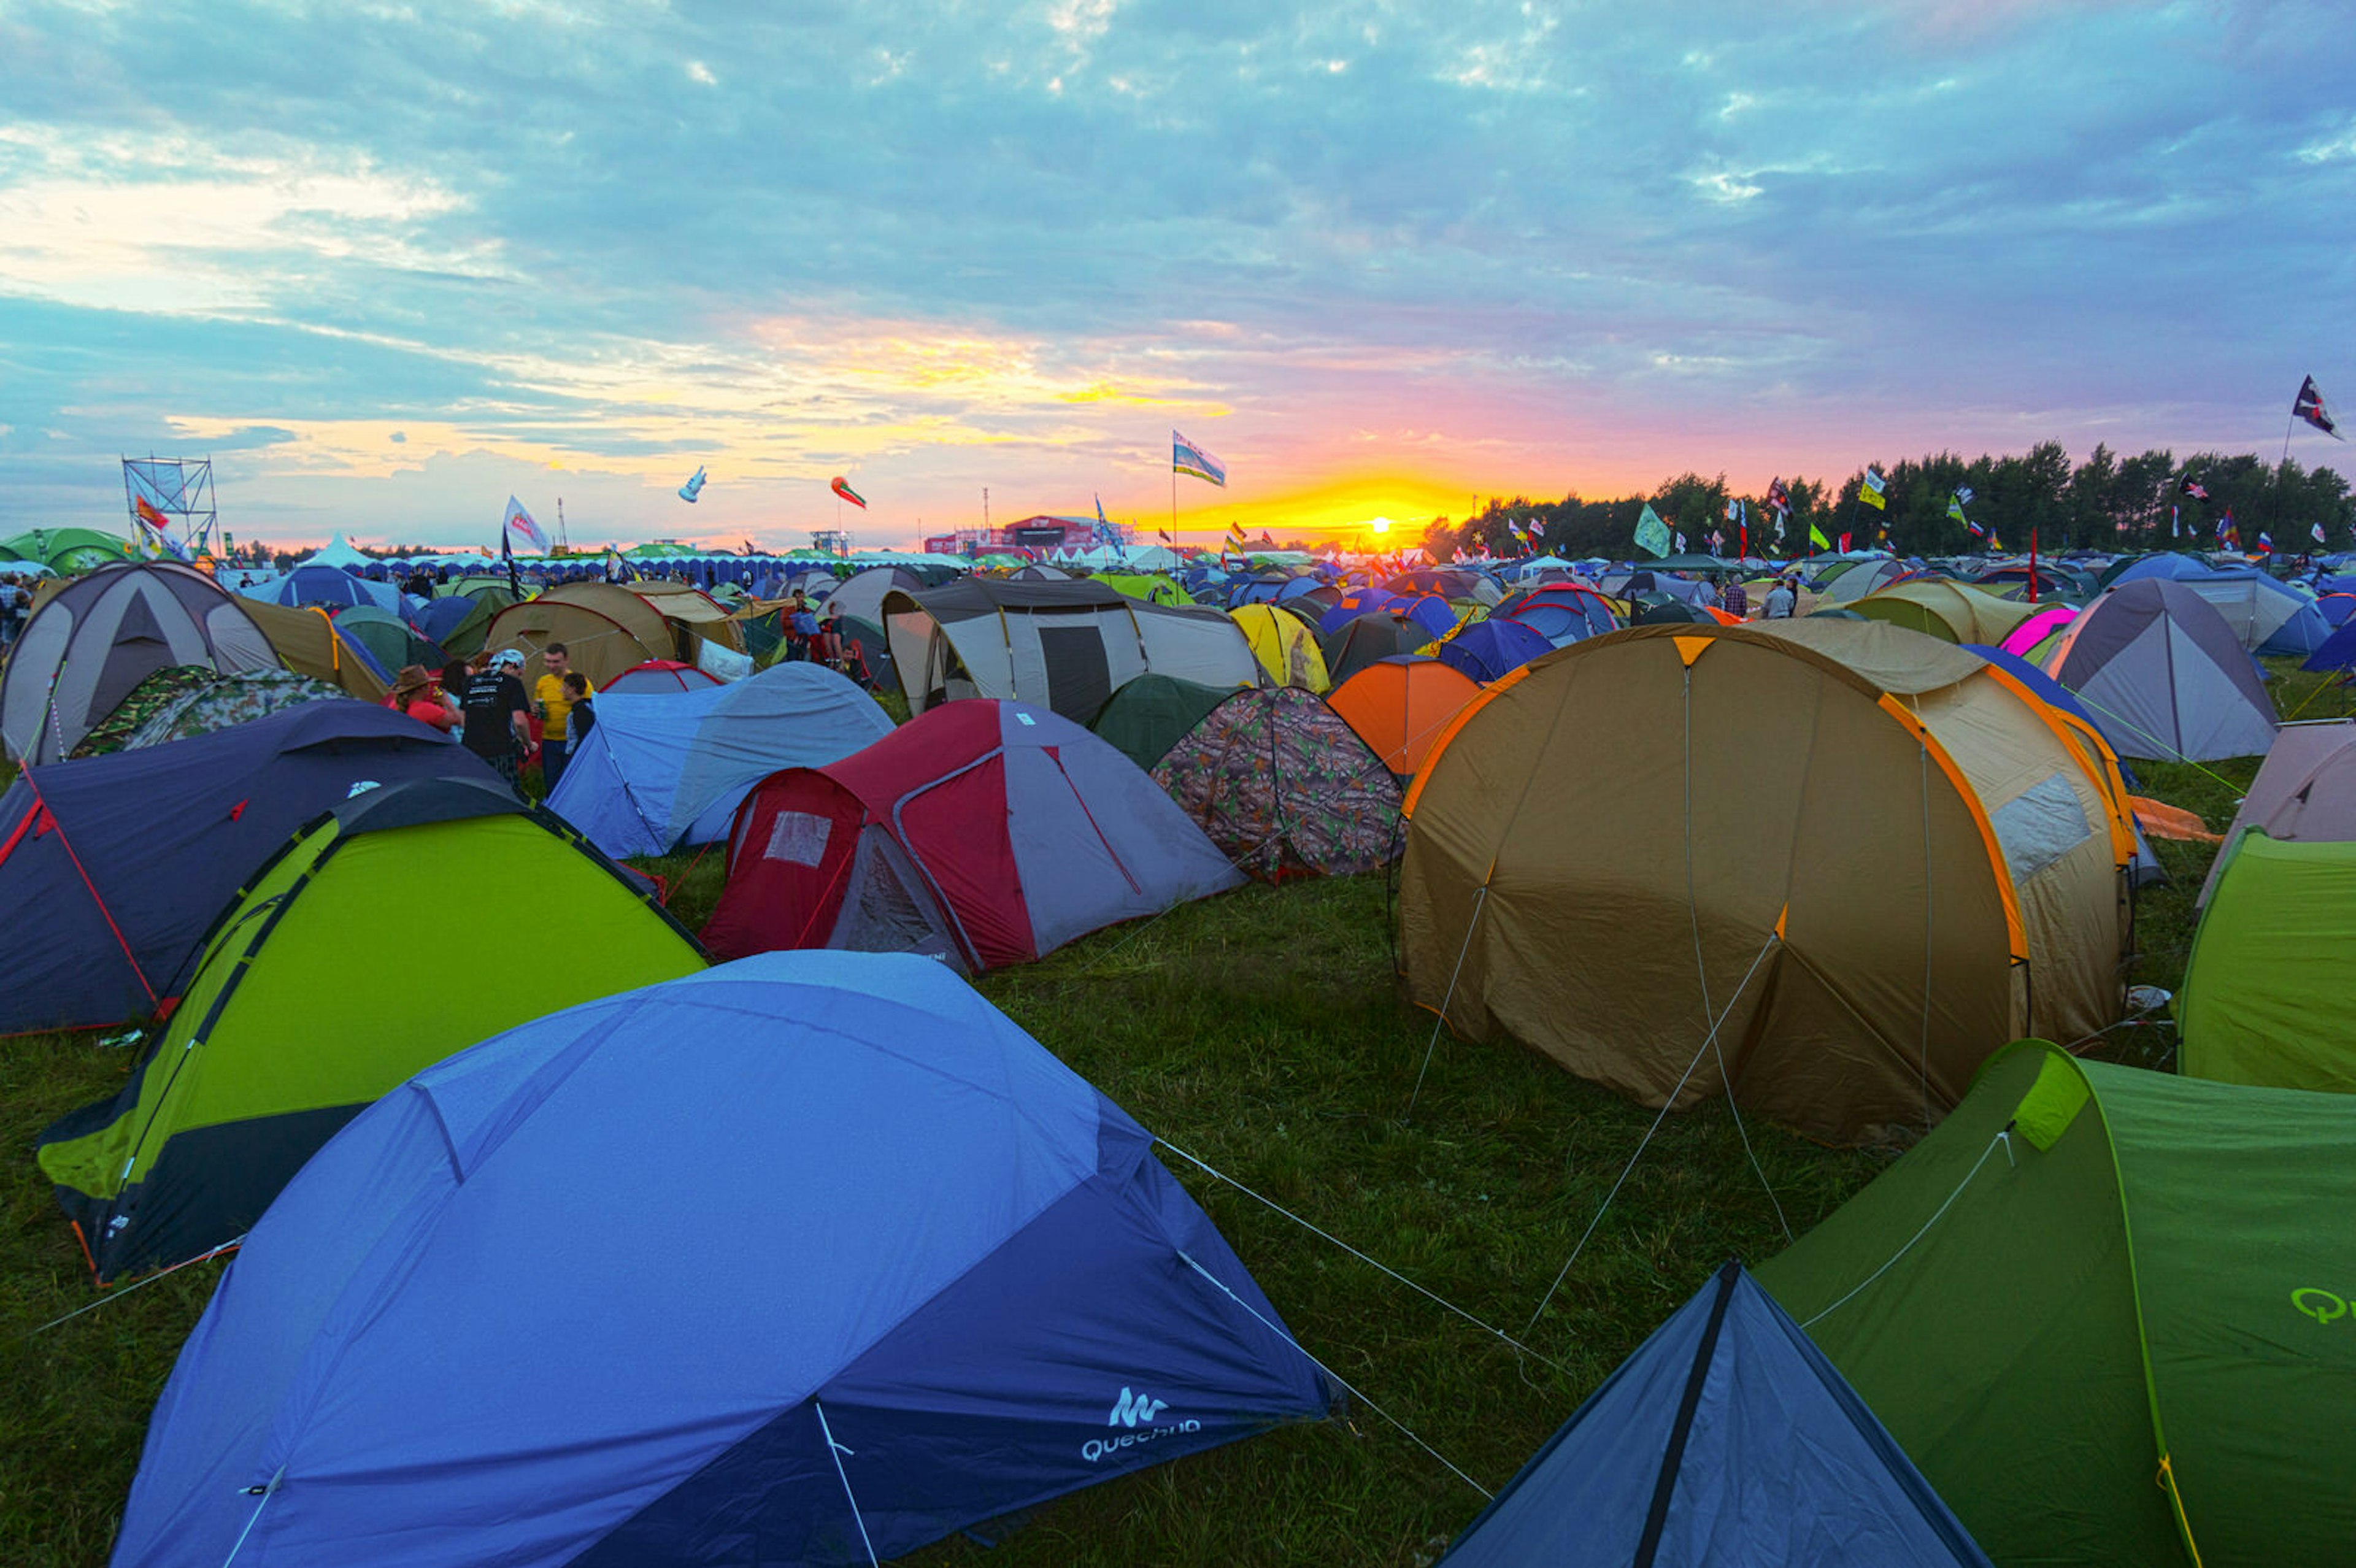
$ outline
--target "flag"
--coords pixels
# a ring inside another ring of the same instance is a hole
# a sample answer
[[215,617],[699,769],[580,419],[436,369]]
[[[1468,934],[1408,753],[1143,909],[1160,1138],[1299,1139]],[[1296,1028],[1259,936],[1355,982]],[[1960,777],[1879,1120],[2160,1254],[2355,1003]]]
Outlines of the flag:
[[507,506],[502,527],[502,555],[512,555],[512,540],[519,539],[530,547],[530,553],[547,555],[549,549],[547,539],[540,527],[512,494]]
[[1117,557],[1125,560],[1125,544],[1119,533],[1107,519],[1101,503],[1100,496],[1092,495],[1096,510],[1095,539],[1111,549]]
[[1721,551],[1724,540],[1722,531],[1715,528],[1706,537],[1711,548],[1711,554],[1715,557]]
[[866,509],[868,504],[849,485],[845,476],[838,475],[831,479],[830,488],[835,496],[862,509]]
[[2324,527],[2319,521],[2311,525],[2310,535],[2316,544],[2322,545],[2328,542]]
[[1655,557],[1665,557],[1671,552],[1672,540],[1670,531],[1648,501],[1644,506],[1634,533],[1635,545]]
[[1865,471],[1858,499],[1864,504],[1878,509],[1886,509],[1885,479],[1869,465]]
[[1832,548],[1830,542],[1816,524],[1810,522],[1808,534],[1811,544],[1820,549],[1828,550]]
[[1170,531],[1166,528],[1161,528],[1156,530],[1158,538],[1164,546],[1174,545],[1174,540]]
[[704,466],[700,465],[693,475],[679,488],[677,493],[682,500],[693,504],[699,500],[701,491],[706,482],[706,472]]
[[1964,508],[1970,498],[1967,489],[1959,488],[1952,492],[1946,513],[1948,517],[1963,525],[1976,538],[1980,530],[1971,523]]
[[1970,485],[1958,485],[1953,493],[1954,497],[1962,506],[1968,507],[1975,499],[1975,492]]
[[609,546],[604,568],[605,579],[608,583],[616,583],[627,581],[629,574],[628,567],[617,549]]
[[2210,500],[2210,493],[2189,471],[2181,478],[2178,488],[2179,495],[2202,501]]
[[1674,534],[1675,552],[1680,556],[1687,553],[1687,539],[1680,529]]
[[2170,539],[2180,538],[2180,509],[2179,506],[2171,504]]
[[1542,519],[1534,517],[1529,521],[1528,531],[1533,538],[1543,539],[1547,528]]
[[2238,528],[2230,506],[2221,517],[2216,525],[2215,537],[2220,544],[2237,550],[2242,547]]
[[1774,537],[1779,545],[1783,542],[1784,536],[1784,525],[1787,513],[1785,509],[1778,509],[1773,512]]
[[1772,480],[1765,494],[1764,504],[1778,515],[1788,514],[1791,509],[1791,502],[1788,490],[1779,476]]
[[2270,554],[2274,551],[2274,544],[2269,532],[2262,528],[2257,539],[2258,549],[2262,553]]
[[1224,487],[1226,482],[1226,471],[1223,464],[1196,443],[1190,442],[1173,428],[1172,432],[1173,472],[1186,474]]
[[2303,379],[2302,385],[2295,400],[2292,414],[2319,430],[2339,439],[2335,421],[2326,410],[2322,396],[2312,377],[2308,375]]
[[1838,536],[1839,552],[1845,554],[1849,553],[1851,547],[1852,536],[1850,532],[1845,531]]

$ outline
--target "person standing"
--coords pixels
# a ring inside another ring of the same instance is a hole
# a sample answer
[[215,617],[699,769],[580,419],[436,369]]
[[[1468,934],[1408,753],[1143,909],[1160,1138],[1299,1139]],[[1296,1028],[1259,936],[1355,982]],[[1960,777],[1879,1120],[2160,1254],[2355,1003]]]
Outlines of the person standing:
[[529,704],[519,676],[524,656],[511,648],[494,654],[487,667],[469,680],[462,700],[464,744],[492,767],[520,797],[520,763],[530,747]]
[[1778,580],[1775,585],[1767,594],[1764,601],[1763,616],[1768,619],[1790,618],[1794,615],[1796,604],[1796,596],[1788,578]]
[[[555,641],[542,650],[544,671],[537,679],[533,692],[536,711],[541,722],[541,752],[546,794],[553,795],[569,755],[566,722],[570,708],[568,692],[569,650],[565,644]],[[583,687],[594,694],[594,689],[582,676]]]
[[1720,596],[1719,608],[1738,620],[1747,619],[1749,612],[1747,589],[1740,581],[1730,579],[1724,584]]
[[569,673],[562,677],[569,703],[565,736],[568,756],[575,755],[595,724],[594,708],[586,677],[577,671]]

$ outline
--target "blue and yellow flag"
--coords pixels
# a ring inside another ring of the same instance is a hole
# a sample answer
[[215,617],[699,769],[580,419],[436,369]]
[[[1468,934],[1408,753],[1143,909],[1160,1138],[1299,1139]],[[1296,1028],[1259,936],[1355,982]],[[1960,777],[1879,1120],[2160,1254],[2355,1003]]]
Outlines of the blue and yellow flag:
[[1172,432],[1173,471],[1193,475],[1224,487],[1226,477],[1226,466],[1198,444],[1192,443],[1173,429]]

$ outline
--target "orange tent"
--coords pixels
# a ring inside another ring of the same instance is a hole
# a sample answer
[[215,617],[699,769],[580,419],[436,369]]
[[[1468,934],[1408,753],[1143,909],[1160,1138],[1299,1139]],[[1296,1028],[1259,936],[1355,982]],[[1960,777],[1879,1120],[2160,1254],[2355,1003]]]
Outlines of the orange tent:
[[1331,691],[1327,702],[1397,775],[1407,776],[1419,772],[1436,741],[1458,711],[1480,695],[1481,686],[1451,666],[1430,657],[1398,656],[1376,660]]

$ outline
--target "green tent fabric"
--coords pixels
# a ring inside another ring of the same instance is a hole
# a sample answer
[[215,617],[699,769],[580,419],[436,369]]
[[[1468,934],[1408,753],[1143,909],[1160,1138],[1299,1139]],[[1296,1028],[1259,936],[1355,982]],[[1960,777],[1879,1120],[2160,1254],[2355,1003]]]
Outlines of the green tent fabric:
[[[80,1232],[100,1282],[199,1254],[240,1238],[305,1159],[361,1109],[421,1070],[500,1030],[582,1001],[686,975],[705,966],[699,944],[565,825],[491,784],[434,780],[360,792],[296,836],[220,915],[167,1022],[150,1031],[130,1081],[116,1096],[74,1112],[40,1135],[38,1161]],[[529,908],[527,939],[488,938],[475,951],[449,946],[456,912]]]
[[1141,573],[1100,571],[1093,573],[1095,580],[1106,583],[1125,595],[1143,602],[1174,605],[1187,605],[1193,601],[1172,579],[1162,573]]
[[81,527],[59,528],[36,528],[0,542],[18,559],[37,562],[65,575],[95,570],[102,566],[141,558],[123,539]]
[[2341,1096],[2213,1083],[2076,1059],[2045,1041],[2019,1041],[1989,1061],[1965,1100],[1911,1152],[1756,1275],[1834,1362],[1997,1563],[2258,1565],[2344,1562],[2356,1537],[2356,1445],[2346,1441],[2356,1398],[2356,1102]]
[[2000,598],[1984,590],[1944,579],[1912,579],[1882,588],[1852,602],[1850,608],[1862,617],[1888,621],[1952,643],[1995,645],[2038,611],[2040,606]]
[[1216,688],[1166,676],[1147,674],[1130,682],[1112,694],[1088,727],[1142,769],[1150,773],[1177,741],[1192,731],[1237,688]]
[[230,728],[305,702],[348,699],[343,689],[314,677],[285,669],[239,672],[225,676],[203,666],[175,666],[155,672],[137,685],[114,711],[90,731],[70,754],[77,758],[142,748]]
[[369,605],[352,605],[335,611],[334,624],[365,648],[390,673],[412,664],[436,670],[446,661],[445,651],[390,611]]
[[2343,1093],[2356,1092],[2356,1020],[2347,1006],[2347,977],[2356,961],[2356,842],[2280,841],[2252,828],[2231,845],[2198,929],[2175,1006],[2179,1029],[2180,1071],[2189,1077]]

